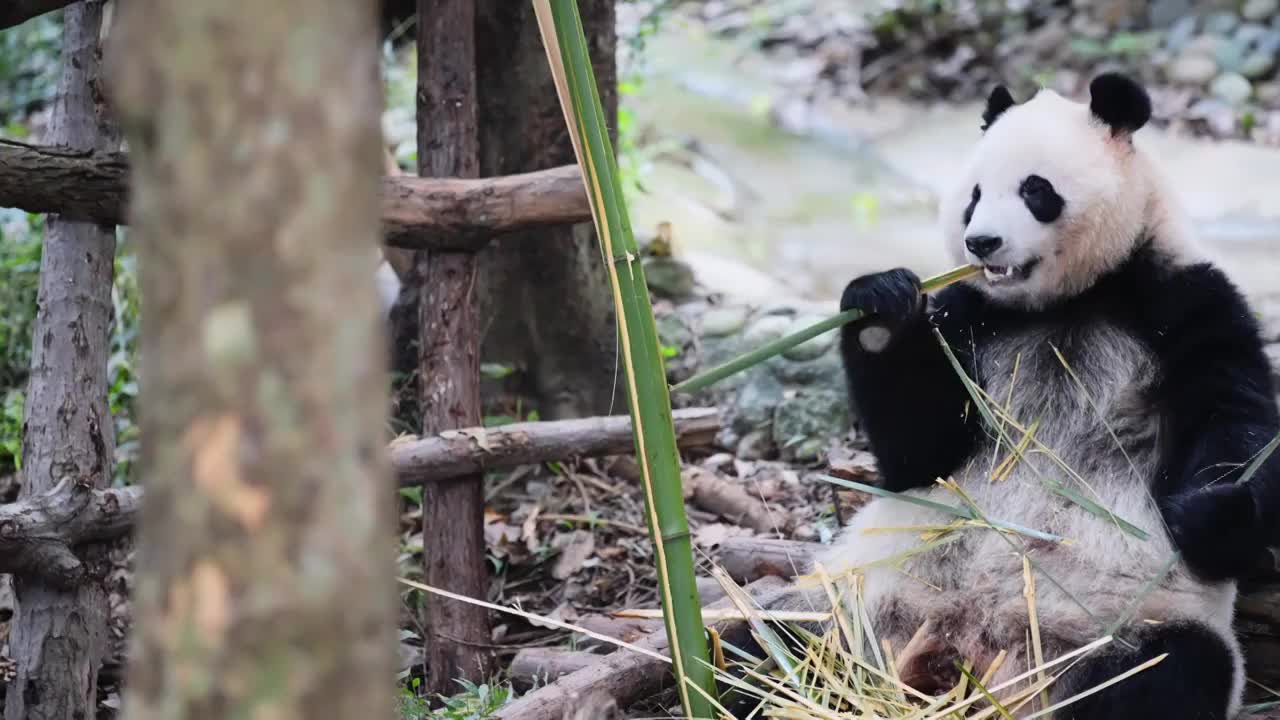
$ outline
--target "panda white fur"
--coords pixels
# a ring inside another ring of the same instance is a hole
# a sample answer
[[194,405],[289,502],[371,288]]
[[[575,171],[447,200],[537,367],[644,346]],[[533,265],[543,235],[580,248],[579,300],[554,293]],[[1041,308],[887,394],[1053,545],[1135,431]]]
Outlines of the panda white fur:
[[[1067,545],[976,528],[959,531],[957,540],[889,566],[874,563],[908,554],[923,543],[919,530],[883,530],[945,524],[954,518],[886,497],[872,500],[818,560],[834,577],[861,572],[868,614],[878,634],[900,652],[927,621],[903,676],[924,692],[949,689],[958,677],[953,662],[967,657],[980,675],[1002,648],[1010,654],[993,684],[1029,669],[1022,552],[1035,563],[1039,621],[1046,660],[1100,638],[1108,626],[1128,616],[1115,642],[1081,662],[1055,684],[1050,699],[1055,703],[1166,652],[1163,663],[1056,713],[1057,720],[1216,720],[1234,716],[1241,704],[1244,665],[1231,625],[1237,580],[1276,537],[1280,465],[1274,457],[1245,485],[1236,483],[1245,464],[1280,430],[1270,373],[1250,308],[1228,279],[1194,252],[1188,226],[1156,170],[1131,141],[1152,112],[1146,91],[1125,76],[1104,73],[1091,82],[1089,103],[1072,102],[1046,89],[1020,105],[1001,87],[988,98],[981,139],[959,185],[941,203],[941,227],[956,262],[983,265],[985,274],[923,299],[917,276],[903,268],[856,278],[845,290],[840,308],[862,307],[869,315],[843,329],[842,349],[851,397],[888,489],[951,504],[959,501],[935,480],[953,478],[988,517],[1069,538]],[[1024,428],[1038,421],[1034,443],[1005,479],[992,480],[992,470],[1009,452],[982,418],[936,339],[935,328],[954,351],[968,374]],[[1062,483],[1150,534],[1144,541],[1047,488],[1046,482]],[[1177,550],[1172,571],[1131,608]],[[805,606],[802,593],[772,606]],[[1075,477],[1039,448],[1052,450]]]

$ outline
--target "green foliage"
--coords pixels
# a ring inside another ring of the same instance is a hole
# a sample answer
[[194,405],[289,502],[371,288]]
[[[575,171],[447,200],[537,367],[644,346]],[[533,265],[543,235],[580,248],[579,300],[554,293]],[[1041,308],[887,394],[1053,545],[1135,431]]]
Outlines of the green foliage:
[[22,425],[25,397],[22,391],[14,389],[4,391],[3,403],[0,407],[0,473],[6,473],[21,469],[21,453]]
[[458,681],[463,688],[463,692],[450,698],[441,698],[444,706],[434,710],[430,708],[427,700],[419,696],[418,691],[422,681],[416,677],[411,683],[411,687],[401,688],[399,715],[404,720],[484,720],[490,718],[513,698],[513,692],[509,686],[481,684],[476,685],[463,680]]
[[42,218],[14,210],[0,211],[0,388],[23,387],[30,365],[30,345],[36,304],[41,253]]
[[11,124],[16,116],[22,116],[53,98],[60,66],[59,60],[62,28],[61,13],[53,13],[40,16],[16,27],[0,33],[0,121],[10,125],[4,127],[3,134],[9,137],[22,137],[27,133],[21,124]]
[[[31,342],[36,311],[44,227],[43,217],[12,210],[0,211],[0,402],[0,474],[21,468],[21,436],[24,392],[31,362]],[[134,411],[138,390],[137,369],[139,307],[136,260],[126,240],[118,243],[115,265],[115,282],[112,292],[113,313],[108,360],[108,401],[115,427],[117,449],[114,482],[120,485],[130,483],[139,450],[139,440]]]
[[7,474],[21,467],[22,418],[25,386],[30,367],[32,330],[37,299],[41,253],[42,219],[14,210],[5,210],[0,213],[0,399],[4,400],[0,412],[0,474]]
[[140,435],[135,416],[136,399],[138,394],[138,360],[140,308],[137,267],[137,260],[122,230],[118,235],[114,274],[115,279],[112,291],[113,315],[108,362],[108,403],[114,421],[116,437],[115,474],[114,480],[117,485],[131,483],[140,448]]

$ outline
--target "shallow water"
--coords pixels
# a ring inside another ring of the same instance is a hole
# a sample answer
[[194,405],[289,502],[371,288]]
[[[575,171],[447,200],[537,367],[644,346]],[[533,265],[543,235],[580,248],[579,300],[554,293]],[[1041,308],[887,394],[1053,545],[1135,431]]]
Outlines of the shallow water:
[[[886,99],[855,109],[832,103],[801,116],[776,101],[779,75],[786,65],[739,53],[734,46],[669,23],[648,44],[649,73],[637,92],[622,99],[639,127],[657,136],[668,151],[656,154],[643,178],[648,193],[631,192],[630,203],[637,234],[651,233],[659,221],[672,222],[678,252],[694,266],[702,283],[713,289],[761,300],[783,297],[831,302],[852,276],[903,265],[925,276],[951,267],[939,243],[935,217],[937,191],[951,181],[978,131],[979,106],[920,107]],[[1149,127],[1138,138],[1168,172],[1173,186],[1201,230],[1201,238],[1250,294],[1280,293],[1280,150],[1253,145],[1174,137]],[[785,132],[770,120],[770,112],[784,115],[801,132]]]

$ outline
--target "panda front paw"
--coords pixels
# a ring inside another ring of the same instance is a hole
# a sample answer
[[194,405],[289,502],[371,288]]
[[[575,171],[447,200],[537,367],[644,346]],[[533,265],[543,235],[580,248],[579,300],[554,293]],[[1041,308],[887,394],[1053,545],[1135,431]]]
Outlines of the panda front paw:
[[924,307],[923,296],[920,279],[914,272],[904,268],[890,270],[858,277],[847,285],[842,295],[840,306],[842,312],[857,308],[866,314],[845,331],[855,333],[861,349],[868,352],[880,352],[886,348],[894,335],[903,325],[922,314]]
[[1244,578],[1255,568],[1265,550],[1264,530],[1260,525],[1255,499],[1247,486],[1236,484],[1223,484],[1197,490],[1165,499],[1162,504],[1164,518],[1175,546],[1192,572],[1208,582]]

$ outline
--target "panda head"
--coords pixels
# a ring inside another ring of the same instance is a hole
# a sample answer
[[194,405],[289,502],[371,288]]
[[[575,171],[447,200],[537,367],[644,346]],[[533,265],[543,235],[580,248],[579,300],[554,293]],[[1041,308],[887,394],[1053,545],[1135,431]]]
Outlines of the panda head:
[[1152,219],[1153,176],[1131,138],[1151,117],[1151,101],[1142,87],[1125,76],[1106,73],[1091,82],[1089,103],[1072,102],[1049,90],[1041,90],[1031,99],[1018,105],[1005,87],[998,87],[990,94],[983,117],[983,134],[957,186],[941,200],[941,223],[948,249],[957,263],[981,265],[985,273],[971,281],[999,303],[1035,307],[1081,292],[1132,254]]

